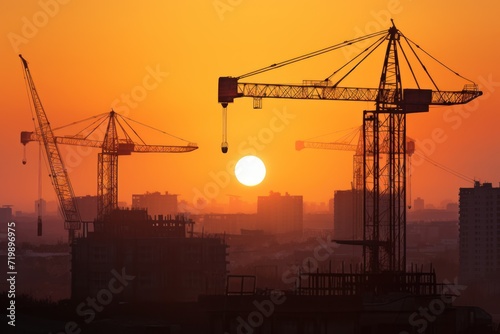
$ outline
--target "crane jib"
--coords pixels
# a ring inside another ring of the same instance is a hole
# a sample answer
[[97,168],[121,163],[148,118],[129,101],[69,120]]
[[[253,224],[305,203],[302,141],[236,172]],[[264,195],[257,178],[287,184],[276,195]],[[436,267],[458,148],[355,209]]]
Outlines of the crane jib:
[[233,103],[235,98],[243,97],[268,98],[311,99],[349,101],[360,101],[390,104],[406,113],[423,112],[428,111],[430,105],[449,105],[466,103],[482,95],[482,92],[477,89],[477,86],[467,85],[463,90],[457,91],[435,91],[428,89],[423,89],[407,88],[403,89],[403,101],[396,101],[396,91],[392,89],[362,88],[344,87],[329,86],[323,82],[291,85],[283,84],[248,83],[239,83],[238,78],[228,77],[220,77],[218,89],[218,102],[224,105],[229,103]]

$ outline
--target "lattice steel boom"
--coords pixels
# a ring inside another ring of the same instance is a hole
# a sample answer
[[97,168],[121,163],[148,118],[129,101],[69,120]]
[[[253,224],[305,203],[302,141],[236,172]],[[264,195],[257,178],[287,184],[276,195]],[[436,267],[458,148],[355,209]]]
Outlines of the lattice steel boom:
[[19,56],[22,62],[26,81],[31,97],[36,116],[36,130],[39,135],[44,147],[50,169],[50,177],[58,199],[61,212],[64,218],[64,227],[69,230],[71,240],[75,230],[81,229],[81,220],[75,200],[73,189],[67,171],[65,167],[54,135],[40,98],[38,94],[26,60],[20,54]]
[[[466,84],[461,91],[440,91],[432,79],[435,89],[422,89],[417,81],[418,88],[403,88],[400,71],[399,52],[402,48],[400,40],[411,43],[394,25],[386,32],[373,34],[368,37],[382,36],[373,46],[370,52],[368,47],[361,52],[369,51],[367,55],[336,83],[330,82],[330,77],[322,81],[305,81],[301,84],[242,83],[240,79],[281,67],[350,45],[352,41],[347,41],[334,46],[291,59],[238,77],[219,77],[218,101],[223,107],[222,153],[226,153],[228,149],[226,126],[227,105],[236,99],[242,97],[254,97],[254,108],[262,108],[262,98],[274,98],[374,102],[376,110],[363,112],[363,154],[362,152],[364,212],[363,222],[364,234],[363,240],[350,242],[363,246],[364,262],[364,270],[371,273],[390,272],[405,272],[406,262],[406,113],[427,112],[430,106],[465,104],[482,95],[475,84]],[[339,83],[376,48],[387,42],[382,70],[378,88],[341,87]],[[407,55],[402,51],[404,58],[408,63]],[[426,73],[430,76],[424,65],[420,62]],[[410,69],[416,81],[411,65]],[[382,154],[388,158],[382,160]],[[356,41],[365,40],[359,37]],[[413,53],[420,60],[412,48]]]

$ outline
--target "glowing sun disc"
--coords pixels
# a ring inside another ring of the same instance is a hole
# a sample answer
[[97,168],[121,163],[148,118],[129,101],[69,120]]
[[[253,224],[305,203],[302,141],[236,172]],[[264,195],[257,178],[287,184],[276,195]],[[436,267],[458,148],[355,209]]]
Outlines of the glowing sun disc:
[[266,173],[266,168],[264,164],[261,159],[255,156],[243,156],[235,165],[235,175],[238,181],[242,184],[248,186],[254,186],[260,184],[264,180]]

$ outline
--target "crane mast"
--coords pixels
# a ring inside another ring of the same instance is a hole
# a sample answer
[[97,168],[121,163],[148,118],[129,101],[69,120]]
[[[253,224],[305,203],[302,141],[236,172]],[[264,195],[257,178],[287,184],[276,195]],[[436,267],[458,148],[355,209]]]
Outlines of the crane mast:
[[[397,30],[394,26],[389,29],[388,42],[379,87],[379,93],[388,90],[394,92],[389,100],[385,94],[379,94],[376,101],[376,111],[364,111],[363,124],[364,151],[363,158],[364,169],[363,200],[364,206],[363,243],[364,271],[377,273],[382,271],[399,272],[404,272],[406,267],[406,146],[405,142],[406,134],[406,112],[402,105],[403,97],[401,78],[398,58],[397,41],[400,37]],[[388,147],[387,154],[388,159],[382,159],[381,149],[384,145]],[[424,104],[422,112],[427,109]]]
[[63,216],[65,229],[69,230],[69,236],[71,241],[75,232],[81,228],[81,218],[75,201],[73,189],[66,169],[62,160],[60,152],[54,135],[40,98],[38,94],[26,60],[19,54],[23,66],[25,78],[32,100],[36,116],[37,132],[41,138],[45,151],[50,169],[50,177],[59,202],[61,212]]
[[[369,150],[365,153],[364,146],[364,137],[360,134],[359,136],[357,145],[345,142],[326,142],[304,141],[296,141],[295,146],[298,151],[306,148],[311,149],[321,149],[343,151],[351,151],[355,152],[353,159],[353,181],[352,185],[353,197],[353,205],[355,209],[353,216],[353,226],[356,231],[354,240],[359,240],[360,236],[359,235],[364,231],[362,222],[363,220],[364,205],[363,207],[365,191],[363,191],[364,187],[364,180],[363,176],[364,168],[365,156],[369,157],[373,160],[372,156],[374,152]],[[409,157],[408,162],[411,163],[411,157],[415,151],[415,141],[407,136],[406,141],[406,156]],[[388,155],[390,152],[389,142],[384,140],[384,145],[379,148],[379,154],[383,154]],[[345,242],[342,240],[335,240],[340,243]],[[410,171],[411,165],[405,170]],[[360,126],[360,132],[364,129]],[[411,177],[409,177],[407,181],[411,181]]]
[[[227,105],[239,97],[254,97],[254,108],[262,108],[262,98],[276,98],[351,101],[367,101],[375,103],[375,110],[363,111],[363,151],[354,162],[363,164],[362,182],[363,202],[363,241],[355,240],[343,242],[363,246],[363,272],[377,274],[385,272],[405,273],[406,267],[406,113],[427,112],[430,105],[446,105],[465,104],[482,95],[475,84],[466,84],[461,91],[440,91],[431,78],[436,90],[424,89],[416,82],[418,88],[403,88],[400,69],[398,50],[402,50],[401,39],[409,40],[397,29],[393,23],[392,27],[375,43],[372,51],[383,43],[387,42],[382,70],[378,87],[374,88],[342,87],[338,85],[359,63],[337,82],[333,83],[328,79],[321,81],[305,81],[301,84],[242,83],[239,79],[274,69],[352,44],[350,41],[301,56],[237,77],[220,77],[218,100],[223,109],[222,153],[226,153],[228,149],[226,126]],[[407,55],[402,51],[403,57],[408,63]],[[410,70],[416,80],[413,70],[410,65]],[[354,187],[358,189],[362,186],[358,184]],[[380,34],[371,34],[370,38]],[[425,72],[430,76],[422,63]],[[415,56],[420,60],[412,48]],[[370,53],[359,62],[364,60]]]
[[97,216],[99,220],[103,220],[105,216],[109,214],[114,209],[118,209],[118,154],[130,154],[130,152],[118,152],[118,133],[117,133],[115,117],[110,117],[102,146],[102,152],[98,154],[98,182],[97,193],[98,201]]
[[[149,152],[164,153],[180,153],[194,151],[199,147],[195,143],[190,143],[186,146],[175,146],[136,144],[126,132],[123,126],[118,120],[118,115],[112,110],[109,114],[109,119],[104,138],[100,146],[102,150],[98,155],[98,187],[97,191],[98,197],[98,209],[97,214],[98,221],[104,221],[106,217],[114,210],[118,208],[118,157],[121,155],[129,155],[133,152],[138,152],[145,153]],[[125,139],[118,138],[118,128],[125,134]],[[83,141],[79,141],[79,145],[90,146]]]

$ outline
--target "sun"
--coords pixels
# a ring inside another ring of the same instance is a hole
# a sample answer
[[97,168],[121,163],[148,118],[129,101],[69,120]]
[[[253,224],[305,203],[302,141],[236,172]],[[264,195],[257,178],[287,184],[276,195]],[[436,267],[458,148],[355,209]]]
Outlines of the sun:
[[266,173],[266,168],[262,160],[255,156],[250,155],[242,157],[236,164],[235,167],[235,175],[238,181],[242,184],[246,186],[254,186],[260,184],[264,180]]

